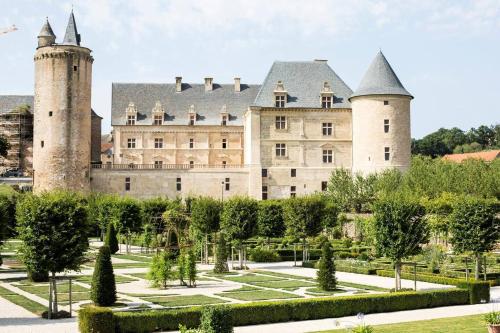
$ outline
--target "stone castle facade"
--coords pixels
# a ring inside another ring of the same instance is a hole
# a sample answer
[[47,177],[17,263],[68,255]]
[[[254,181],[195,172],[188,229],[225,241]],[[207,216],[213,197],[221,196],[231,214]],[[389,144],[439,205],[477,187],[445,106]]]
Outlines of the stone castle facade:
[[145,84],[113,83],[111,117],[113,129],[112,156],[102,163],[91,163],[91,139],[98,129],[91,130],[91,94],[92,58],[90,49],[82,47],[72,12],[63,43],[57,45],[48,21],[42,29],[35,57],[34,145],[33,154],[35,175],[34,190],[40,191],[58,188],[119,194],[137,197],[205,195],[220,198],[236,195],[246,195],[260,199],[280,198],[323,191],[334,168],[345,168],[366,174],[390,168],[407,169],[410,163],[410,102],[413,97],[406,91],[382,53],[377,54],[357,90],[353,92],[324,60],[297,62],[275,62],[261,85],[244,84],[239,77],[230,84],[218,84],[209,76],[200,84],[185,83],[180,76],[171,84]]

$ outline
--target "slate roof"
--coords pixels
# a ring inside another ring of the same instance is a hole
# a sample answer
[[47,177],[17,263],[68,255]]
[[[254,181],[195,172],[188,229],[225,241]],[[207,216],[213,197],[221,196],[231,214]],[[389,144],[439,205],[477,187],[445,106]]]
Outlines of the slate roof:
[[261,85],[251,85],[241,84],[241,92],[234,92],[234,84],[213,84],[213,90],[205,92],[205,84],[194,84],[182,83],[182,92],[177,93],[175,84],[133,83],[112,83],[112,125],[126,125],[126,109],[131,101],[138,111],[136,125],[149,125],[153,124],[152,115],[152,110],[158,100],[161,104],[165,112],[164,125],[188,125],[190,105],[194,105],[194,110],[197,115],[197,125],[221,125],[221,111],[224,105],[229,116],[228,125],[243,126],[243,115],[254,100]]
[[350,97],[351,98],[359,96],[374,95],[400,95],[413,97],[404,87],[387,60],[380,50],[366,72],[358,88]]
[[76,24],[73,12],[73,10],[70,15],[63,42],[63,44],[76,45],[80,46],[80,35],[77,30]]
[[43,26],[38,36],[39,37],[56,37],[54,33],[48,20],[48,18]]
[[285,89],[288,95],[286,105],[288,107],[321,108],[321,97],[320,93],[323,88],[324,82],[328,82],[333,92],[333,108],[351,108],[348,99],[352,92],[345,82],[339,77],[325,61],[311,61],[291,62],[275,61],[266,77],[253,105],[264,107],[274,107],[275,103],[274,91],[276,88],[278,81],[282,81]]
[[23,105],[29,105],[33,113],[34,101],[34,97],[31,95],[0,95],[0,114],[9,112],[17,108],[18,106]]

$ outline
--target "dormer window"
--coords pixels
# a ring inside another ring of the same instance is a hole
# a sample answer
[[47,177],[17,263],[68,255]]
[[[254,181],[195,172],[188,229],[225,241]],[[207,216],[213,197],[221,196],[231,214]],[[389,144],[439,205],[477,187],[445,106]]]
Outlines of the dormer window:
[[127,121],[126,124],[129,125],[134,125],[136,124],[137,116],[137,109],[134,104],[131,101],[126,109],[126,117]]
[[192,105],[190,106],[189,115],[189,124],[190,126],[194,126],[196,122],[196,113],[194,109],[194,105]]
[[321,91],[321,107],[324,108],[332,108],[333,100],[333,92],[328,82],[324,82],[323,87]]
[[228,123],[229,116],[227,112],[226,105],[223,105],[223,106],[220,113],[221,117],[221,125],[223,126],[227,126],[227,121]]
[[276,88],[274,91],[275,101],[275,107],[279,108],[283,108],[286,106],[287,98],[287,92],[285,89],[282,81],[278,81]]
[[154,108],[152,109],[153,121],[153,125],[163,125],[164,115],[164,110],[160,102],[158,101],[157,101]]
[[221,124],[223,126],[227,126],[227,115],[223,115],[222,117]]

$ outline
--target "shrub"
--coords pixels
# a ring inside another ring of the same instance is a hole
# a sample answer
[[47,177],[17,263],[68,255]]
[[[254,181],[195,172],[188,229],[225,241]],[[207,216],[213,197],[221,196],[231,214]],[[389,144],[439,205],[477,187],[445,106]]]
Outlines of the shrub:
[[336,288],[335,265],[333,259],[333,253],[331,245],[329,242],[324,242],[322,249],[322,256],[318,264],[317,278],[320,289],[328,291],[337,289]]
[[81,308],[78,312],[78,319],[79,331],[82,333],[105,333],[114,332],[115,329],[113,313],[110,309],[90,306],[92,307]]
[[469,281],[469,283],[465,282],[459,283],[457,287],[470,290],[469,291],[470,304],[478,304],[486,302],[489,302],[490,298],[490,286],[489,282],[483,281]]
[[100,249],[97,257],[91,285],[91,299],[96,305],[103,306],[110,306],[116,302],[116,289],[115,278],[111,258],[110,250],[108,246],[104,245]]
[[104,244],[108,246],[111,254],[115,254],[119,249],[118,239],[117,238],[116,233],[113,222],[109,222],[107,226],[106,235],[105,234]]
[[158,254],[154,256],[148,273],[147,278],[151,281],[153,286],[157,287],[160,286],[166,289],[167,287],[167,281],[172,278],[174,274],[172,269],[173,265],[170,252],[163,251]]
[[233,333],[233,326],[232,322],[231,313],[227,306],[211,306],[203,308],[201,315],[201,324],[200,329],[205,333]]
[[250,260],[257,262],[277,262],[281,261],[281,259],[279,255],[276,251],[263,249],[261,248],[255,248],[250,251]]
[[489,325],[500,325],[500,312],[494,311],[493,311],[484,315],[484,321]]
[[185,258],[185,269],[189,284],[189,287],[196,287],[197,270],[196,267],[196,260],[194,252],[191,248],[187,254]]

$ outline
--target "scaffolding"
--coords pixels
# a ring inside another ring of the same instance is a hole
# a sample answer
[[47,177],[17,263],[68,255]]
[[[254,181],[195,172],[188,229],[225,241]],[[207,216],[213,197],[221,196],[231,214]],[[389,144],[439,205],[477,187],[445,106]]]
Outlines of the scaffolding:
[[5,136],[10,145],[7,157],[5,158],[0,157],[0,173],[10,170],[15,170],[20,171],[26,176],[32,175],[32,160],[33,138],[33,115],[29,105],[21,105],[8,112],[0,113],[0,134]]

